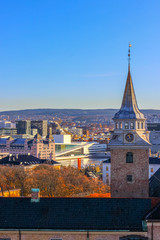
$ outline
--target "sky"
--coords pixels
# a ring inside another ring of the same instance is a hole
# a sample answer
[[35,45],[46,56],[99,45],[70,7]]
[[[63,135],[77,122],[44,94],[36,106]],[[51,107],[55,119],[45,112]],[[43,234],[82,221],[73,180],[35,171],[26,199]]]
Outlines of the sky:
[[129,41],[132,45],[131,50],[131,73],[138,103],[140,109],[160,109],[160,0],[154,0],[59,0],[0,0],[0,107],[0,111],[7,110],[42,108],[73,108],[90,109],[119,108],[122,100],[127,74],[128,65],[127,61],[128,47]]

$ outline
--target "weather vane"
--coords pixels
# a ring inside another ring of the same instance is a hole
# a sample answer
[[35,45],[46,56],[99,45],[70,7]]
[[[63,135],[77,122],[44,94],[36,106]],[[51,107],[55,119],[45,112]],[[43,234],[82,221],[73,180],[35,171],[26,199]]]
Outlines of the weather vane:
[[130,67],[130,47],[133,46],[129,43],[128,56],[128,64]]

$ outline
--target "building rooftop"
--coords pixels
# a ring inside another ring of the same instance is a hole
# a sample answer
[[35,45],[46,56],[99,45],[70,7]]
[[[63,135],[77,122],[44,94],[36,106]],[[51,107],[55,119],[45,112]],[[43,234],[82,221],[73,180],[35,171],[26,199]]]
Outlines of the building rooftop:
[[0,198],[0,229],[29,229],[64,230],[75,230],[80,231],[87,230],[122,231],[142,231],[142,221],[143,217],[151,208],[151,199],[126,199],[102,198],[40,198],[39,202],[31,202],[31,198]]
[[160,167],[152,176],[149,180],[149,196],[152,197],[160,197]]
[[138,106],[135,93],[131,76],[130,67],[130,46],[129,44],[128,58],[129,56],[128,70],[128,74],[125,88],[123,97],[122,104],[120,109],[115,115],[113,119],[145,119],[143,114],[140,111],[138,107]]
[[[26,166],[34,164],[43,164],[43,163],[45,164],[47,160],[45,159],[40,159],[31,155],[13,155],[9,156],[9,154],[7,157],[3,158],[0,160],[0,164],[5,165],[24,165]],[[52,165],[56,164],[60,164],[59,163],[53,160],[50,161]]]

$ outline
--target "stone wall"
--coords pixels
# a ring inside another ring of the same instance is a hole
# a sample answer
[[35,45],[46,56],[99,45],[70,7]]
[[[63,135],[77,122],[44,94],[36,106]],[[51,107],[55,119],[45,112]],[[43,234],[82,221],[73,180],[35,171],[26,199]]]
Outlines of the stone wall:
[[[143,197],[148,197],[149,193],[148,168],[149,170],[149,151],[146,149],[112,149],[111,152],[111,197]],[[126,153],[128,152],[132,152],[133,154],[133,163],[126,163]],[[128,182],[127,179],[127,175],[132,175],[132,182]]]
[[[39,231],[32,231],[34,232],[28,231],[22,231],[20,234],[18,231],[14,232],[10,231],[2,232],[1,230],[0,234],[0,238],[11,238],[11,240],[49,240],[53,239],[72,240],[119,240],[120,236],[121,237],[132,235],[144,236],[144,237],[148,236],[146,232],[134,233],[136,232],[132,233],[130,232],[129,234],[125,232],[105,232],[107,233],[99,232],[101,233],[95,232],[89,232],[88,239],[87,236],[87,232],[60,232],[54,233],[56,232],[51,232],[45,231],[47,232]],[[159,240],[158,238],[156,239],[156,238],[153,240]]]

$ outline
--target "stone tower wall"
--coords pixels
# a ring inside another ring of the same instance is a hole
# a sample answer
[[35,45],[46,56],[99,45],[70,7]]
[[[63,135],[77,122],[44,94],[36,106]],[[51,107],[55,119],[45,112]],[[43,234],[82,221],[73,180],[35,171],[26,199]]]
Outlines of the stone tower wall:
[[[148,179],[149,159],[149,150],[145,149],[129,149],[131,148],[125,149],[120,148],[118,149],[112,149],[111,152],[111,197],[125,197],[130,198],[148,197],[149,195],[149,183]],[[128,152],[132,152],[133,154],[133,163],[126,163],[126,153]],[[132,182],[127,182],[127,175],[132,175]]]

